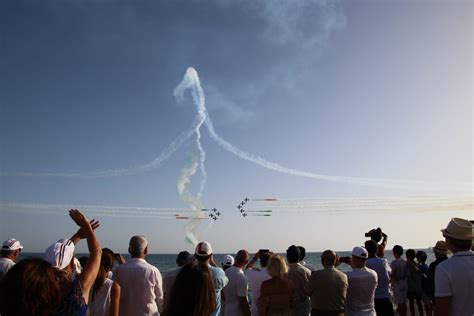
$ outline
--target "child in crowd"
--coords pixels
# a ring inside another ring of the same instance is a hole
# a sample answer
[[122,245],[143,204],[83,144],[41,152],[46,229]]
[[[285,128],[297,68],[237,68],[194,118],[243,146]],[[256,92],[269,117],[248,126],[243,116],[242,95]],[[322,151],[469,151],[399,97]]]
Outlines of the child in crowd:
[[419,315],[423,316],[423,308],[421,300],[422,296],[422,281],[423,275],[418,264],[415,260],[416,255],[415,250],[411,249],[406,250],[407,268],[407,276],[408,290],[407,295],[409,302],[410,314],[413,316],[415,315],[415,301],[418,308]]

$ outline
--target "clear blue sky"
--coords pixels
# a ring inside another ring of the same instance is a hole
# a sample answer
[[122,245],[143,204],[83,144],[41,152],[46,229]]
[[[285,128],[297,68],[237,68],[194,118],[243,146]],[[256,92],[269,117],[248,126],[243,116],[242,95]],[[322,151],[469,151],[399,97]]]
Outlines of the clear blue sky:
[[[190,101],[177,103],[172,92],[190,65],[198,71],[206,96],[206,105],[218,133],[240,148],[290,168],[329,175],[436,182],[472,182],[473,105],[473,1],[225,1],[49,1],[1,1],[0,6],[0,168],[2,172],[83,172],[132,167],[152,161],[169,143],[190,126],[196,111]],[[234,207],[245,197],[314,198],[382,197],[415,195],[421,192],[343,184],[281,174],[244,161],[219,147],[202,129],[202,145],[206,152],[207,182],[202,199],[205,207],[217,207],[224,215],[210,227],[204,223],[200,237],[213,243],[216,252],[234,252],[240,248],[285,250],[291,244],[303,244],[308,250],[349,249],[363,241],[363,232],[380,225],[399,244],[415,247],[428,247],[442,237],[439,231],[454,216],[474,218],[472,210],[429,213],[353,213],[300,216],[284,214],[267,218],[241,218]],[[57,177],[0,177],[0,201],[74,205],[97,205],[187,208],[176,192],[177,179],[192,146],[189,142],[158,168],[136,175],[99,178]],[[150,239],[150,252],[171,253],[193,248],[184,242],[184,222],[176,220],[103,216],[98,232],[102,245],[124,251],[132,234],[144,234]],[[47,215],[1,208],[0,238],[20,238],[27,251],[43,251],[52,241],[71,234],[75,228],[66,215]],[[196,192],[200,178],[192,178],[192,191]]]

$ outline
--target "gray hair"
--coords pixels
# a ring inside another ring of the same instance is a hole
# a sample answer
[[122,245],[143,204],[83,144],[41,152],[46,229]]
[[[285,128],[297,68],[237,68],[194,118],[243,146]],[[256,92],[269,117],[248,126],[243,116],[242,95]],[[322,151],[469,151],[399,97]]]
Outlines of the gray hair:
[[130,239],[129,246],[129,251],[132,257],[139,257],[143,255],[148,245],[148,242],[144,235],[135,235]]

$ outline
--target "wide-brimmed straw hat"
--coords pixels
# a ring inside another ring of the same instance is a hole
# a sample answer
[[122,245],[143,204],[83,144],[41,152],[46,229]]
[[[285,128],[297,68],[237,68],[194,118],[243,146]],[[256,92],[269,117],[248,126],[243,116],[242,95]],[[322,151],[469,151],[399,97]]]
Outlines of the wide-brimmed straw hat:
[[447,255],[449,252],[449,251],[445,242],[446,241],[437,241],[436,245],[432,248],[433,251],[438,253],[441,254]]
[[441,230],[443,236],[448,237],[459,240],[472,240],[473,236],[473,224],[469,221],[464,219],[458,218],[452,218],[447,227]]

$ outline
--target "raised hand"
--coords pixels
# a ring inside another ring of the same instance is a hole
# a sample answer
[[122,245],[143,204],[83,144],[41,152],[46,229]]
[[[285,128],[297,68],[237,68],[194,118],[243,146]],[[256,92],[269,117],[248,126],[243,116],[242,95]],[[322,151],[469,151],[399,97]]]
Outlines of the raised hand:
[[71,237],[71,240],[76,244],[82,239],[86,238],[88,233],[91,231],[93,231],[100,226],[100,222],[94,219],[93,218],[90,222],[86,217],[86,216],[76,209],[72,209],[68,212],[70,216],[76,224],[80,227],[78,231]]

